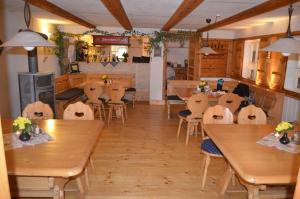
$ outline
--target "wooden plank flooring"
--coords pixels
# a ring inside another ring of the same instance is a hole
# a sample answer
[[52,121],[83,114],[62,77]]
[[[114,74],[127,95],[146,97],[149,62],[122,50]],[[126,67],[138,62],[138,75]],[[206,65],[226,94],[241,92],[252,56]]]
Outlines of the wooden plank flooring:
[[[203,156],[200,152],[199,145],[201,137],[191,137],[189,145],[185,146],[185,133],[186,125],[183,126],[181,135],[179,139],[176,138],[176,133],[178,122],[177,117],[174,110],[172,119],[167,120],[166,107],[162,106],[152,106],[145,104],[137,104],[134,110],[130,105],[128,108],[128,114],[129,118],[124,128],[120,120],[113,120],[109,128],[106,127],[99,140],[93,156],[95,167],[95,171],[89,168],[90,178],[90,188],[85,199],[130,199],[145,198],[162,199],[166,198],[175,199],[203,199],[215,199],[220,198],[215,191],[215,183],[224,170],[224,164],[223,160],[217,159],[213,159],[208,172],[208,178],[205,190],[200,191],[201,171],[201,167]],[[247,198],[245,192],[240,192],[236,193],[228,193],[222,198],[239,199]],[[75,199],[74,192],[66,192],[66,199]]]
[[[141,198],[205,198],[210,199],[219,198],[215,191],[215,181],[224,172],[224,162],[221,160],[213,160],[209,172],[209,177],[205,191],[200,190],[201,171],[200,170],[203,156],[200,153],[199,144],[201,140],[200,136],[192,138],[188,146],[185,145],[185,125],[179,139],[176,138],[176,132],[178,124],[178,120],[175,113],[170,121],[166,119],[166,110],[164,106],[151,106],[144,104],[137,104],[135,109],[128,108],[129,118],[124,128],[120,121],[114,120],[111,126],[105,129],[100,139],[93,155],[95,166],[95,170],[91,171],[90,180],[90,189],[86,197],[87,199],[116,198],[126,198],[130,199]],[[225,198],[246,198],[245,193],[234,193],[232,194],[227,194]]]

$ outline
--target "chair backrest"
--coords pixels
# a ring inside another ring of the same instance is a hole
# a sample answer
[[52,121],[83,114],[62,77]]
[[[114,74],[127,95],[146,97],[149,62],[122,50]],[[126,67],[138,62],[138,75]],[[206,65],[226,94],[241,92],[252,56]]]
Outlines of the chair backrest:
[[266,115],[262,109],[257,107],[253,105],[250,105],[241,109],[238,115],[238,123],[241,124],[266,124],[267,122],[267,120]]
[[38,101],[27,105],[24,109],[22,113],[22,116],[31,119],[53,119],[53,112],[49,105],[41,102],[42,101]]
[[63,115],[63,119],[68,120],[94,120],[94,115],[93,111],[90,107],[90,106],[83,103],[79,101],[80,102],[73,103],[75,104],[70,104],[64,111]]
[[245,99],[244,98],[239,96],[239,95],[231,93],[226,93],[226,94],[221,96],[218,101],[218,104],[223,106],[229,108],[232,113],[236,112],[240,106],[241,102]]
[[92,81],[88,83],[84,86],[84,92],[85,94],[88,98],[90,102],[95,103],[101,103],[101,102],[98,98],[102,95],[104,90],[103,88],[103,84],[99,83],[101,82]]
[[204,111],[207,109],[208,105],[208,96],[202,93],[198,93],[200,94],[196,94],[190,97],[187,103],[187,105],[188,109],[193,113],[189,116],[187,117],[191,118],[202,118],[203,116]]
[[209,107],[205,112],[203,118],[203,123],[206,124],[232,124],[233,122],[233,115],[229,108],[224,107],[220,105],[215,105],[217,106]]
[[109,102],[116,103],[122,103],[122,98],[125,94],[125,88],[120,84],[113,83],[113,84],[109,86],[109,96],[111,101]]

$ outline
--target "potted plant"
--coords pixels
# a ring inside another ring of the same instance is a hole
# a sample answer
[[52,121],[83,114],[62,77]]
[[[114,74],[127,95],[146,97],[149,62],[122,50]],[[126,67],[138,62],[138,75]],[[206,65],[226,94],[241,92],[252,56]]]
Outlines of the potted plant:
[[121,55],[124,57],[123,61],[126,62],[128,61],[129,54],[126,52],[125,52]]
[[204,89],[207,84],[207,82],[205,81],[200,81],[200,82],[197,88],[198,91],[204,92]]
[[15,119],[13,123],[13,131],[20,134],[19,137],[20,140],[23,141],[28,141],[30,138],[30,133],[32,130],[32,122],[27,118],[23,117],[19,117]]
[[288,144],[290,141],[288,135],[288,131],[293,129],[294,127],[291,123],[284,121],[281,122],[276,126],[275,130],[278,135],[283,133],[283,135],[280,139],[279,141],[283,144]]
[[102,75],[101,78],[106,85],[107,83],[108,75]]

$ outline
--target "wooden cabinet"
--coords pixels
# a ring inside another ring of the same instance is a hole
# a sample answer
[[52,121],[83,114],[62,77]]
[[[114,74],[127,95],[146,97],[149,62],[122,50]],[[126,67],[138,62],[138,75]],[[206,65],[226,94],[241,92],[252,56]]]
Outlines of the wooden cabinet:
[[185,67],[176,67],[175,69],[174,67],[175,73],[175,79],[178,80],[186,80],[187,72]]
[[218,39],[210,39],[209,42],[209,46],[214,50],[218,53],[217,54],[213,54],[207,55],[201,54],[200,59],[199,66],[199,73],[200,77],[225,77],[230,74],[227,74],[228,69],[227,69],[230,64],[231,60],[232,40]]
[[200,37],[191,37],[189,41],[189,45],[188,60],[187,77],[188,80],[198,80],[199,78],[199,66],[198,68],[199,63],[200,59],[199,61],[200,54],[198,54],[200,43]]

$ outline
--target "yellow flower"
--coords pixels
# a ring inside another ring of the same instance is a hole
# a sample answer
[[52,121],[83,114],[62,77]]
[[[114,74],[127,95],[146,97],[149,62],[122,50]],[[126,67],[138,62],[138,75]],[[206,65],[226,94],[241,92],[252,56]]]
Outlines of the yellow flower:
[[27,125],[29,124],[30,125],[32,124],[30,120],[28,118],[22,117],[18,116],[20,117],[18,117],[14,120],[13,125],[16,130],[24,130],[26,126]]
[[103,80],[107,79],[109,77],[106,75],[102,75],[101,79],[102,77],[102,81]]
[[276,126],[275,131],[278,132],[282,132],[287,131],[293,129],[293,125],[291,123],[284,121],[281,122]]

